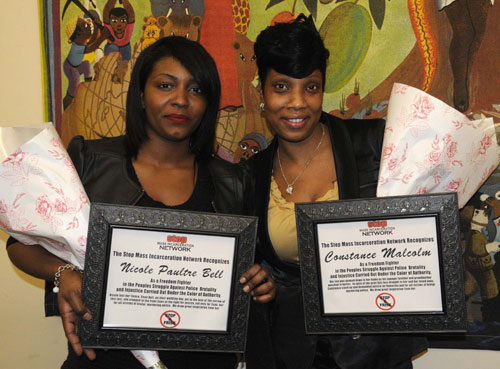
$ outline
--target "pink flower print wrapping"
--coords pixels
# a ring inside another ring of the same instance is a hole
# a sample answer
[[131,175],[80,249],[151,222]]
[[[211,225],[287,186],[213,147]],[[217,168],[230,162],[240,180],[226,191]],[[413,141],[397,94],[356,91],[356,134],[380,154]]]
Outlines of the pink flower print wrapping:
[[443,192],[456,192],[458,196],[459,206],[463,207],[466,203],[500,163],[500,149],[497,143],[492,118],[471,121],[464,115],[438,99],[413,87],[396,83],[393,88],[389,103],[377,192],[378,197]]
[[73,164],[52,125],[45,123],[38,134],[18,148],[0,163],[0,185],[2,189],[0,196],[0,228],[21,242],[28,244],[39,244],[55,255],[83,269],[84,261],[90,204]]
[[[0,165],[0,185],[2,189],[0,196],[0,228],[25,244],[39,244],[55,255],[83,269],[87,239],[88,220],[90,207],[89,201],[75,169],[52,124],[41,124],[39,130],[36,125],[23,127],[7,127],[0,136],[0,145],[5,153],[14,147],[12,141],[21,142],[31,132],[38,132],[28,142],[19,145],[10,155],[3,159]],[[156,351],[138,350],[133,352],[145,367],[149,367],[151,363],[160,367],[160,362]],[[15,136],[19,131],[19,137]]]

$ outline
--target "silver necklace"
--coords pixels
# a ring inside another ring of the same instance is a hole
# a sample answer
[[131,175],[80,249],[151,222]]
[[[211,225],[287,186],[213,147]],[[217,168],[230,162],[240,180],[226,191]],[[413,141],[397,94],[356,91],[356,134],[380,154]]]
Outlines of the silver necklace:
[[308,160],[303,168],[293,181],[290,184],[287,180],[283,170],[280,158],[280,154],[279,145],[277,151],[278,161],[281,173],[284,180],[287,185],[286,192],[291,195],[293,193],[294,187],[293,187],[296,182],[299,178],[304,172],[311,162],[313,158],[319,149],[322,143],[324,137],[325,129],[324,131],[324,127],[321,123],[322,131],[322,133],[321,138],[318,144]]

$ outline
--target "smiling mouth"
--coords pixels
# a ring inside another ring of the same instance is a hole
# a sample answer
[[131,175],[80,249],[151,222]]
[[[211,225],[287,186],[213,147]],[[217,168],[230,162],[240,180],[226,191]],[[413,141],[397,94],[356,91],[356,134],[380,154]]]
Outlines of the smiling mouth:
[[302,127],[305,123],[307,119],[306,117],[302,118],[289,118],[283,117],[285,118],[282,118],[288,126],[290,126],[293,128],[298,128]]

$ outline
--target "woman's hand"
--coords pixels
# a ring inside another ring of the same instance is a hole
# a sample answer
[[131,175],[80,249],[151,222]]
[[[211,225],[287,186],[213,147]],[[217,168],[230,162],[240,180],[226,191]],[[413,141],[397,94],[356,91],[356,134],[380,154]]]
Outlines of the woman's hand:
[[73,349],[76,354],[81,355],[83,351],[90,360],[93,360],[97,357],[93,349],[83,349],[80,343],[77,330],[78,321],[81,317],[86,320],[90,320],[91,316],[90,312],[83,302],[81,298],[82,276],[80,272],[69,270],[65,270],[61,273],[58,297],[58,303],[63,326],[65,334]]
[[243,291],[252,295],[254,300],[259,303],[266,303],[272,301],[275,297],[276,291],[274,281],[270,274],[269,269],[259,264],[253,264],[240,278],[240,283],[244,284]]

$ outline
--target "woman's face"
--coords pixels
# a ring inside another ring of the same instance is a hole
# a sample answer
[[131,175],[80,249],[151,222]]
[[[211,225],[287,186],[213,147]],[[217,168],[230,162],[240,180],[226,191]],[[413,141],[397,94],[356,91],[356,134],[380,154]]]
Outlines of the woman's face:
[[206,110],[206,99],[199,85],[177,59],[170,57],[164,57],[157,62],[147,80],[145,86],[142,101],[148,121],[147,131],[150,137],[154,135],[168,141],[179,141],[188,140],[193,133],[197,129]]
[[311,135],[318,123],[321,115],[323,98],[322,79],[322,75],[319,69],[315,70],[307,77],[296,79],[277,72],[272,68],[268,73],[266,79],[263,94],[265,106],[265,115],[267,120],[280,138],[292,142],[299,142],[305,140]]

